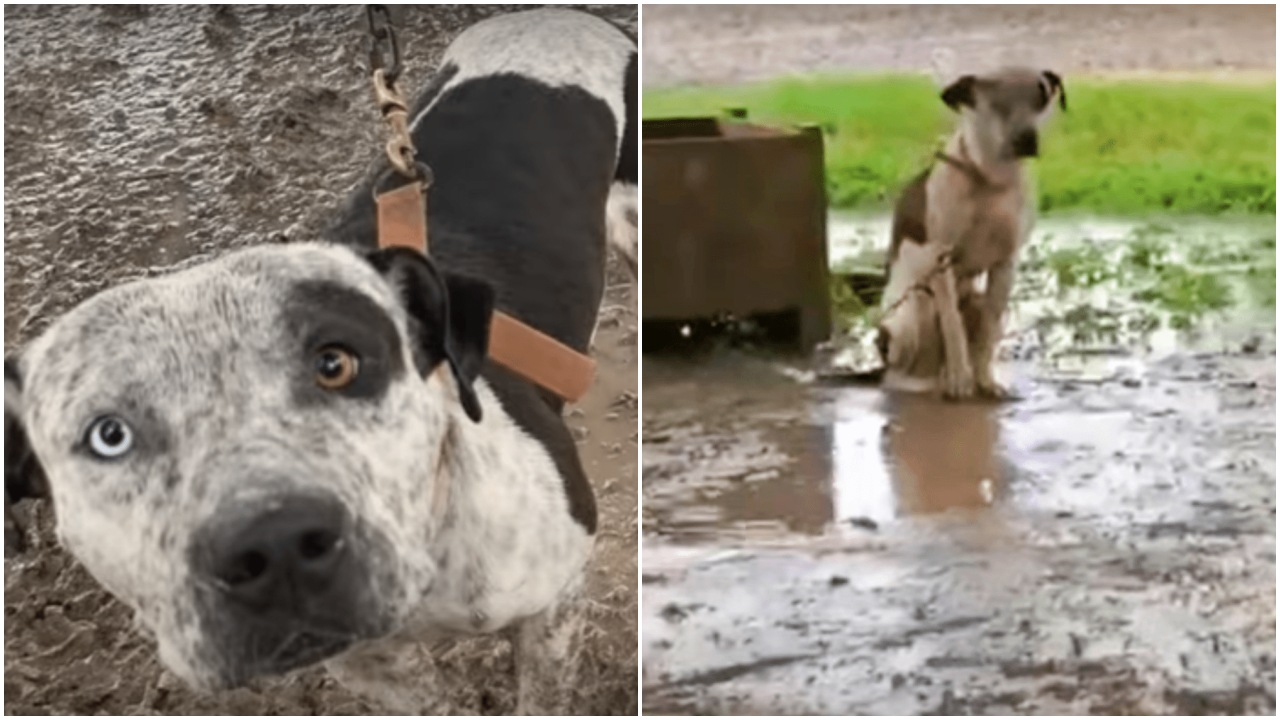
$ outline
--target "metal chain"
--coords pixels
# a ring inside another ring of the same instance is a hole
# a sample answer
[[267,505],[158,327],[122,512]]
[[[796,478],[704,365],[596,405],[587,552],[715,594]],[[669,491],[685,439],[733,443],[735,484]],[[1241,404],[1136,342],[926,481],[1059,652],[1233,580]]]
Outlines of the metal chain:
[[936,265],[918,281],[909,287],[893,302],[880,313],[881,318],[886,317],[909,299],[914,292],[924,292],[932,296],[933,292],[929,285],[934,277],[950,268],[952,264],[952,252],[948,250],[940,254]]
[[401,175],[410,180],[420,180],[426,185],[430,183],[430,169],[416,160],[416,149],[411,138],[408,125],[408,104],[394,84],[402,71],[400,51],[389,9],[386,5],[369,5],[366,12],[369,30],[372,40],[370,47],[370,64],[376,104],[390,131],[390,138],[384,148],[390,165]]
[[[399,46],[391,20],[390,9],[385,5],[368,5],[366,11],[366,17],[372,40],[370,47],[370,70],[375,71],[381,69],[386,71],[387,83],[394,83],[398,78],[402,68]],[[390,53],[390,65],[387,64],[386,50]]]

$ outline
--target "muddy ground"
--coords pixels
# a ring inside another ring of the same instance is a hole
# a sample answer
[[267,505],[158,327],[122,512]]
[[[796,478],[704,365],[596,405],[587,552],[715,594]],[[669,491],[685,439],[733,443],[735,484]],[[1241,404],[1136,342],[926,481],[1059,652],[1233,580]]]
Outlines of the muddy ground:
[[645,6],[643,80],[646,86],[734,82],[772,78],[782,75],[860,71],[939,72],[945,75],[973,72],[1003,64],[1021,64],[1052,68],[1067,75],[1093,72],[1178,71],[1229,73],[1244,71],[1275,72],[1275,7],[1266,5],[1126,6],[1105,5],[981,6],[787,5],[719,6]]
[[[382,131],[367,82],[361,7],[11,7],[5,8],[5,349],[11,352],[63,310],[99,289],[242,245],[314,238],[379,153]],[[5,564],[5,714],[330,714],[366,712],[370,709],[316,670],[217,696],[195,695],[158,667],[153,644],[132,629],[129,613],[103,593],[79,566],[53,544],[51,508],[39,503],[22,509],[39,527],[36,552]],[[570,418],[602,506],[602,529],[590,581],[592,626],[579,711],[632,714],[636,709],[636,382],[634,298],[627,273],[614,261],[594,354],[601,365],[597,386]],[[458,713],[504,713],[513,709],[512,659],[506,644],[485,639],[461,646],[445,660],[446,671],[458,673],[455,706]],[[404,89],[421,87],[448,41],[467,25],[512,6],[449,6],[400,10],[405,63]],[[635,7],[598,5],[593,10],[635,30]]]
[[1034,363],[1006,364],[1024,400],[1008,405],[942,405],[931,399],[887,397],[874,388],[834,388],[796,382],[778,361],[727,353],[695,363],[645,359],[643,636],[645,711],[716,713],[999,714],[1274,713],[1275,700],[1275,346],[1261,352],[1174,354],[1148,365],[1111,358],[1056,369]]
[[[655,713],[1054,714],[1274,714],[1276,658],[1275,219],[1099,218],[1045,217],[1023,258],[998,371],[1022,398],[1007,404],[946,404],[927,398],[888,395],[835,370],[866,360],[857,322],[833,349],[797,359],[739,337],[692,337],[686,353],[644,356],[642,635],[644,710]],[[1021,48],[1033,57],[1081,51],[1090,69],[1206,71],[1229,64],[1274,73],[1274,8],[1122,10],[1077,7],[1042,37],[1021,31],[1042,25],[1051,8],[645,8],[646,83],[713,82],[819,70],[930,69],[931,48],[952,48],[959,56],[1004,60]],[[889,219],[831,217],[832,260],[860,264],[869,243],[883,253]]]

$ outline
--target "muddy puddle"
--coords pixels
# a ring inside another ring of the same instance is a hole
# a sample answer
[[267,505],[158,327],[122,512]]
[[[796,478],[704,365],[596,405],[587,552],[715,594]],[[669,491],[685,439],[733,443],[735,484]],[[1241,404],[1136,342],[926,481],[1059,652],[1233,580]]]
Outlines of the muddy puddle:
[[[1275,703],[1275,369],[1274,288],[1254,276],[1274,270],[1274,218],[1213,223],[1042,222],[1036,256],[1028,255],[999,370],[1022,398],[1009,404],[943,404],[926,397],[890,396],[866,385],[817,382],[813,360],[775,357],[761,351],[725,350],[693,358],[645,357],[643,648],[646,711],[715,713],[1274,713]],[[832,223],[832,253],[835,266],[862,252]]]

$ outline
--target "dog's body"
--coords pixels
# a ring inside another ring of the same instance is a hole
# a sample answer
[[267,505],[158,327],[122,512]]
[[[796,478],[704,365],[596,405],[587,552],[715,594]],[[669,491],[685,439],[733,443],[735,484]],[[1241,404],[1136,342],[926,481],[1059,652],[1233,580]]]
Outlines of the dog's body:
[[358,189],[329,243],[245,249],[179,273],[110,289],[69,311],[6,366],[6,498],[16,501],[47,477],[62,542],[107,589],[133,607],[158,640],[164,664],[195,686],[220,687],[326,660],[337,677],[392,711],[442,711],[431,671],[432,642],[455,634],[511,630],[516,641],[521,711],[562,711],[573,676],[567,660],[577,624],[574,603],[597,529],[594,496],[557,398],[484,359],[489,319],[494,305],[578,351],[587,352],[603,291],[606,237],[633,253],[635,229],[626,227],[626,206],[634,201],[636,150],[635,45],[621,30],[581,12],[541,10],[494,17],[460,34],[412,114],[413,141],[436,176],[429,195],[431,260],[405,250],[377,250],[370,184]]
[[886,369],[884,384],[890,388],[925,392],[940,388],[950,398],[964,398],[975,394],[1002,399],[1007,394],[994,377],[992,364],[1012,286],[1018,251],[1029,235],[1034,222],[1035,196],[1020,161],[1038,153],[1037,125],[1046,117],[1055,95],[1065,110],[1065,94],[1060,78],[1050,71],[1006,70],[986,77],[965,76],[944,91],[943,100],[962,115],[961,124],[938,157],[940,162],[909,184],[895,209],[879,343]]

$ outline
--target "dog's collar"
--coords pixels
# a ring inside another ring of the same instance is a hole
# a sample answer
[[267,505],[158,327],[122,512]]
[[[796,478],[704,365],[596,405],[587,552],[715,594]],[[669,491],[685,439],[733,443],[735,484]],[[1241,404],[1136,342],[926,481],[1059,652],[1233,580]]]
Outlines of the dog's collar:
[[966,176],[974,185],[986,189],[1000,189],[1004,186],[994,183],[969,156],[962,136],[959,140],[961,159],[940,150],[935,152],[935,157],[956,169]]
[[950,165],[964,174],[976,185],[986,186],[991,184],[987,177],[976,164],[971,161],[958,159],[942,151],[937,151],[935,154],[936,158]]
[[[586,394],[594,381],[595,363],[593,359],[501,311],[493,313],[487,352],[491,359],[525,379],[550,391],[569,402],[576,402]],[[399,246],[412,248],[426,255],[428,251],[426,212],[426,188],[422,181],[412,181],[397,189],[376,193],[378,246],[382,248]]]

